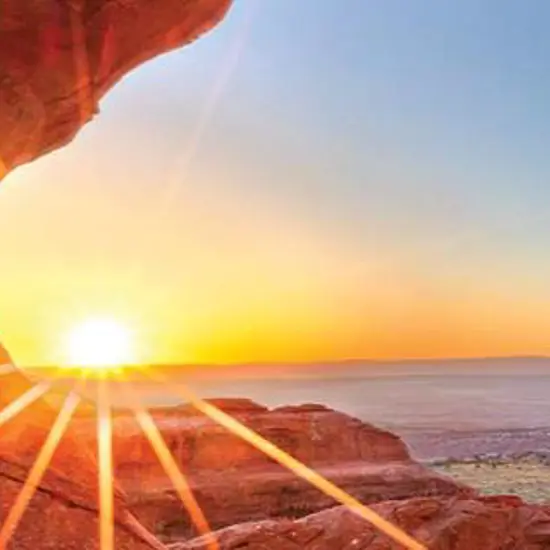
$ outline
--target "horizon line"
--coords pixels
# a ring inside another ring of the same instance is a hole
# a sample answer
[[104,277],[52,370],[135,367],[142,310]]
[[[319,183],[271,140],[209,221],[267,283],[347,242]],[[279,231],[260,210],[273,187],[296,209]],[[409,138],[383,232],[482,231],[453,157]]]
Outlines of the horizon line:
[[[298,367],[323,366],[349,364],[379,364],[383,365],[402,364],[433,363],[466,362],[507,360],[550,360],[550,355],[496,355],[492,356],[461,356],[418,358],[383,358],[379,359],[367,358],[324,359],[305,361],[256,361],[230,362],[226,363],[216,362],[205,363],[165,362],[154,363],[146,362],[138,362],[121,365],[123,367],[130,367],[146,365],[156,367],[179,367],[194,368],[209,367],[213,368],[258,367]],[[59,368],[60,365],[55,363],[21,366],[14,362],[14,368],[36,369]],[[66,365],[62,367],[68,370],[82,368],[78,365]]]

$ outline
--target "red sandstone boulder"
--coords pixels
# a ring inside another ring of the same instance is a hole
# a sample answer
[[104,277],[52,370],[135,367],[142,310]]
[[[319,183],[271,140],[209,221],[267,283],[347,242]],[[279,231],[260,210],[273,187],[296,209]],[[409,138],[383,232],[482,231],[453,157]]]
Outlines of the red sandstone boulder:
[[[315,466],[362,462],[375,464],[399,461],[411,462],[406,446],[398,436],[322,406],[288,407],[271,410],[246,400],[219,399],[211,401],[304,463]],[[228,470],[239,468],[264,468],[273,464],[272,460],[210,420],[197,413],[189,406],[175,408],[173,412],[152,412],[167,443],[187,471]],[[156,468],[157,461],[141,431],[133,419],[128,417],[120,417],[115,422],[115,447],[118,458],[117,467],[121,476],[126,477],[127,472],[133,473],[136,468]]]
[[[519,503],[511,504],[504,499],[468,499],[435,497],[383,502],[373,507],[377,512],[403,529],[431,550],[547,550],[550,546],[550,515],[540,507]],[[402,547],[374,529],[371,525],[345,508],[338,507],[295,521],[285,520],[241,524],[219,531],[217,536],[223,550],[402,550]],[[171,550],[202,550],[206,548],[202,539],[196,539],[189,542],[170,546]]]
[[[405,445],[397,436],[344,414],[319,405],[281,408],[270,410],[246,400],[212,400],[219,406],[295,457],[319,471],[363,502],[371,503],[389,499],[404,499],[420,495],[472,495],[474,491],[426,469],[412,460]],[[182,406],[168,412],[164,409],[153,413],[166,442],[189,480],[212,526],[217,528],[245,521],[266,519],[273,517],[300,517],[334,506],[333,501],[247,444],[187,406]],[[115,420],[115,450],[117,477],[127,496],[130,508],[146,526],[168,541],[194,536],[193,529],[148,442],[133,419],[123,415]],[[91,426],[84,421],[79,421],[82,436],[92,433]]]
[[142,63],[160,54],[187,44],[217,24],[223,17],[231,4],[230,0],[0,0],[0,178],[16,166],[32,160],[69,142],[83,126],[97,113],[99,100],[128,72]]

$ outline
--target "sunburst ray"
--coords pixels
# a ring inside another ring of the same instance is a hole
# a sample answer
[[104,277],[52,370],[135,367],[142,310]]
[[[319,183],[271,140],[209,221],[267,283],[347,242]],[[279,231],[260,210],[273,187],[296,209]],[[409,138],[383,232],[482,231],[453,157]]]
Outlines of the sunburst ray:
[[26,408],[36,401],[51,389],[51,382],[40,382],[28,390],[26,392],[10,403],[0,412],[0,426],[1,426],[12,419],[19,414]]
[[[18,397],[6,405],[0,412],[0,427],[11,420],[29,406],[42,397],[51,390],[55,382],[57,382],[56,377],[60,370],[58,367],[51,376],[49,380],[41,380]],[[19,373],[23,378],[26,375],[19,369],[10,364],[6,365],[1,365],[9,368],[8,374]]]
[[99,520],[99,537],[101,550],[114,550],[114,493],[112,439],[112,424],[110,390],[105,379],[101,378],[98,383],[97,416],[97,434],[98,450],[99,506],[100,515]]
[[149,369],[143,369],[150,379],[164,384],[180,397],[191,404],[199,411],[214,421],[253,446],[278,463],[352,511],[408,550],[427,550],[426,546],[422,544],[398,527],[378,514],[373,510],[311,468],[307,466],[263,437],[259,434],[219,408],[197,396],[188,386],[179,383],[175,384],[171,381],[162,377],[153,375]]
[[34,463],[22,488],[10,510],[4,523],[0,531],[0,549],[5,549],[8,543],[16,529],[25,511],[44,475],[45,472],[58,446],[81,399],[75,388],[73,388],[65,400],[44,444],[41,449]]
[[208,550],[219,550],[219,545],[202,509],[193,492],[186,477],[179,468],[160,431],[150,414],[140,402],[135,392],[128,384],[124,389],[131,402],[131,406],[134,411],[136,420],[147,438],[159,461],[173,485],[199,534],[205,538]]

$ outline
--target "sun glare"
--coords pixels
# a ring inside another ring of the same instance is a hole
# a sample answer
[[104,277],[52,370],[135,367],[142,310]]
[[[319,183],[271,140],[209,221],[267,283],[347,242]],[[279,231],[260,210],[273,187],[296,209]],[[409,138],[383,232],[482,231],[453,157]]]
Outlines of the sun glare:
[[107,369],[133,363],[135,359],[133,351],[132,333],[126,326],[112,319],[91,319],[74,328],[68,336],[67,345],[67,353],[70,366],[75,366],[96,369]]

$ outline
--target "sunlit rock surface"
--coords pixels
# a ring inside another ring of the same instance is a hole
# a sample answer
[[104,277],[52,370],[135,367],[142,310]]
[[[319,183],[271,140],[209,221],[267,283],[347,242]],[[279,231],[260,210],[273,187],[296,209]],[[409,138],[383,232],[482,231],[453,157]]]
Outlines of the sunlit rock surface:
[[[50,470],[38,488],[8,546],[9,550],[89,550],[99,550],[97,500],[90,498],[89,489],[75,483],[61,474]],[[11,507],[20,491],[28,473],[28,465],[22,466],[10,459],[0,458],[0,522],[4,522]],[[128,517],[121,517],[117,522],[115,530],[115,549],[120,550],[149,550],[154,547],[160,550],[164,547],[144,531],[142,527],[135,523]],[[145,542],[149,536],[151,542]],[[122,512],[119,506],[118,513]]]
[[217,24],[227,11],[233,0],[0,0],[0,179],[16,166],[30,161],[69,142],[76,134],[98,111],[98,102],[127,72],[153,57],[191,42]]
[[[98,512],[98,472],[95,448],[77,438],[71,423],[60,444],[49,467],[11,540],[9,548],[20,550],[51,549],[71,550],[94,549],[99,548],[97,516]],[[42,396],[0,426],[0,526],[4,523],[59,413]],[[142,526],[128,510],[123,493],[117,490],[115,507],[116,523],[116,548],[142,550],[153,548],[162,549],[161,543]],[[0,346],[0,361],[5,367],[0,378],[0,411],[4,411],[35,386],[24,374],[13,366],[7,353]]]
[[[296,458],[317,470],[363,502],[372,503],[390,499],[404,499],[420,495],[472,495],[473,491],[425,468],[412,460],[404,443],[398,436],[321,405],[307,405],[296,407],[283,407],[271,410],[248,400],[219,399],[212,402]],[[186,474],[212,526],[218,528],[240,522],[278,517],[300,517],[334,506],[334,501],[235,436],[187,406],[153,412],[154,417],[169,448]],[[114,443],[117,478],[127,495],[130,508],[147,527],[166,540],[186,538],[195,534],[188,517],[181,512],[181,503],[159,465],[150,445],[131,416],[121,415],[114,422]],[[83,439],[91,432],[91,421],[80,420]]]
[[[374,510],[426,545],[429,550],[545,550],[550,548],[550,515],[543,508],[523,503],[518,499],[505,497],[468,499],[464,498],[433,497],[396,501],[389,501],[374,505]],[[283,519],[237,525],[218,532],[221,550],[394,550],[402,550],[403,547],[377,531],[369,524],[345,508],[338,507],[295,521]],[[206,550],[206,546],[200,538],[187,543],[170,546],[171,550]]]

